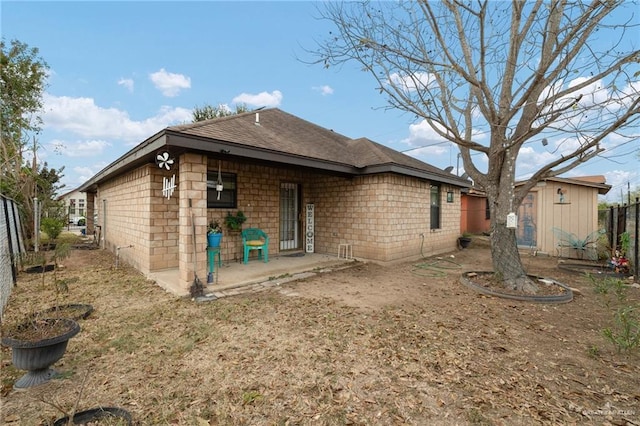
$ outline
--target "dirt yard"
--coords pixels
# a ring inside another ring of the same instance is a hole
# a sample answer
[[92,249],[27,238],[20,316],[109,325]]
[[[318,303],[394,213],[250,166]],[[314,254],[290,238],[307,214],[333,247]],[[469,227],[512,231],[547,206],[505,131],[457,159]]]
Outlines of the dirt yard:
[[24,373],[11,366],[11,349],[2,347],[2,423],[12,425],[44,425],[66,414],[102,405],[123,407],[131,412],[138,425],[208,425],[344,425],[524,425],[547,424],[640,425],[640,355],[618,350],[601,332],[614,324],[613,313],[618,306],[639,304],[640,289],[628,286],[626,301],[620,302],[614,294],[596,294],[593,284],[582,275],[558,269],[556,259],[522,255],[530,273],[550,277],[581,291],[571,303],[555,305],[526,303],[480,295],[459,283],[461,271],[490,269],[489,249],[475,240],[471,248],[438,258],[387,266],[357,263],[354,267],[275,287],[263,292],[226,298],[200,304],[171,296],[127,267],[115,269],[113,256],[102,251],[75,250],[58,278],[68,278],[68,292],[56,293],[52,273],[45,273],[44,289],[39,274],[21,274],[3,319],[4,326],[32,312],[64,303],[89,303],[96,309],[88,319],[79,321],[83,330],[69,341],[67,352],[55,367],[63,376],[44,385],[17,391],[11,385]]

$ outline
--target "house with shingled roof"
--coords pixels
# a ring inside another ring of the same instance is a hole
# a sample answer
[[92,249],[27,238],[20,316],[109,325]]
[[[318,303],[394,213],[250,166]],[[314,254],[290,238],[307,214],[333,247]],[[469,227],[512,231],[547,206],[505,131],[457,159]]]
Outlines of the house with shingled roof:
[[[125,261],[147,275],[163,270],[177,269],[181,287],[187,290],[194,279],[194,264],[198,277],[205,277],[207,269],[206,239],[207,225],[213,221],[223,224],[227,214],[242,211],[247,218],[244,227],[262,228],[270,237],[269,256],[309,252],[337,255],[340,244],[350,244],[354,257],[370,261],[388,262],[441,253],[455,249],[460,230],[460,191],[471,184],[466,180],[365,138],[352,139],[280,110],[273,108],[165,128],[139,144],[84,183],[79,189],[87,194],[87,233],[99,230],[102,247],[116,252]],[[224,262],[242,261],[242,248],[238,233],[225,231],[220,253]],[[100,222],[92,223],[96,211]],[[195,251],[191,237],[195,229]]]

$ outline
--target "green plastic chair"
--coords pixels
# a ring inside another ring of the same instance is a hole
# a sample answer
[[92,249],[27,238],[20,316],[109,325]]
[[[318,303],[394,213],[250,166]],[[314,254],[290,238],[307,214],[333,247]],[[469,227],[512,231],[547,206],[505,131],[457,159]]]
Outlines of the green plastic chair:
[[269,237],[264,231],[258,228],[247,228],[241,232],[242,237],[243,249],[244,254],[243,258],[243,262],[245,265],[248,261],[250,251],[255,250],[260,250],[259,256],[265,263],[268,262],[268,253]]

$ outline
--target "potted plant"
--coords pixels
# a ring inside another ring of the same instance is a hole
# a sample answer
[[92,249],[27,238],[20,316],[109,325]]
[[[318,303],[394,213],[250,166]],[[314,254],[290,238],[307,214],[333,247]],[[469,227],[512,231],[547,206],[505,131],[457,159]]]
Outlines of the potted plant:
[[458,239],[458,243],[461,248],[466,248],[470,245],[471,241],[471,234],[465,231],[461,235]]
[[220,247],[221,243],[222,235],[222,229],[218,221],[213,221],[209,223],[207,231],[207,239],[209,247]]
[[225,218],[225,223],[228,229],[232,231],[240,231],[242,228],[242,224],[248,219],[241,210],[238,210],[235,216],[230,210]]
[[58,374],[49,367],[62,358],[65,352],[69,339],[80,332],[80,325],[74,320],[67,318],[46,318],[32,317],[26,322],[5,328],[3,332],[2,345],[12,348],[12,362],[16,368],[29,371],[14,384],[14,388],[26,388],[46,382]]

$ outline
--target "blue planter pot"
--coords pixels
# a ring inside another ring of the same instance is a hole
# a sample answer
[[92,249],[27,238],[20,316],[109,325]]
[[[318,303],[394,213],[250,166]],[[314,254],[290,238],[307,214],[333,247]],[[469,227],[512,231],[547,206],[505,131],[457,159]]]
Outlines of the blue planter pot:
[[207,236],[208,246],[211,247],[220,247],[222,237],[222,233],[219,233],[215,234],[208,234]]

